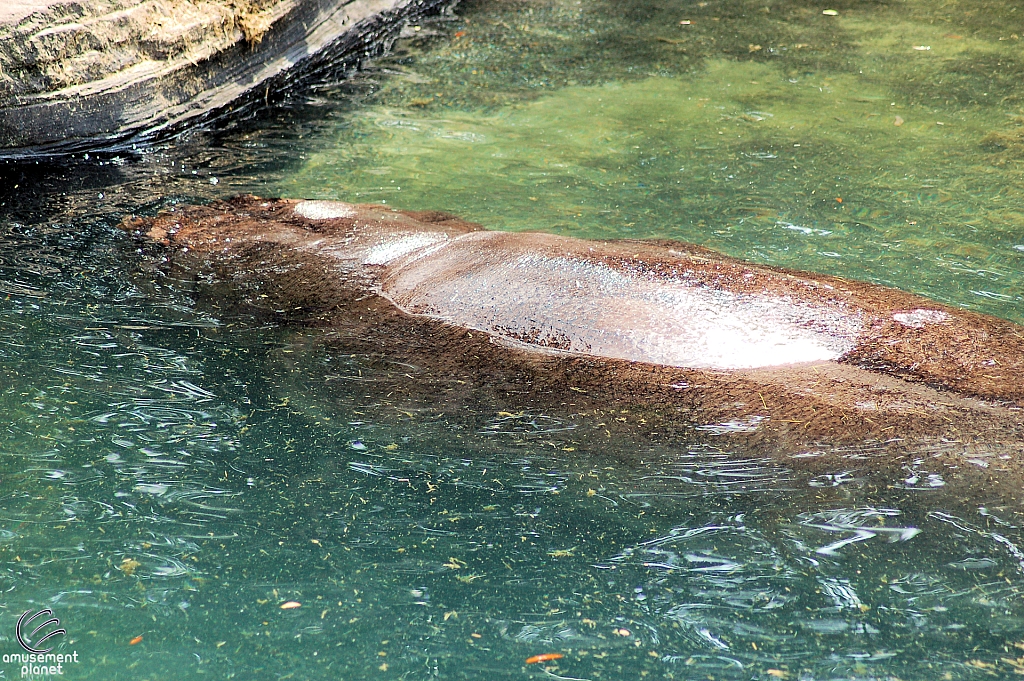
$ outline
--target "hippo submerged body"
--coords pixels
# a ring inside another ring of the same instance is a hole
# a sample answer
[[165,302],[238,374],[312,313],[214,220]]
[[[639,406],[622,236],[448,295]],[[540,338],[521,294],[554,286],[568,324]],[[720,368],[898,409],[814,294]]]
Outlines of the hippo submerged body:
[[[554,396],[569,386],[593,398],[678,406],[694,422],[732,417],[765,424],[760,430],[800,440],[891,437],[893,430],[939,438],[991,438],[1005,444],[1019,442],[1024,390],[1024,328],[1000,319],[945,306],[902,291],[831,277],[745,263],[696,246],[673,242],[591,241],[545,234],[492,232],[445,214],[404,212],[383,207],[324,201],[267,200],[244,197],[204,207],[178,207],[152,218],[130,220],[128,226],[169,247],[172,261],[188,260],[194,268],[213,267],[220,277],[251,291],[248,302],[321,323],[362,326],[352,337],[367,335],[368,312],[387,330],[380,342],[409,361],[454,363],[460,370],[489,372],[507,364],[501,381]],[[617,381],[631,386],[624,398]]]

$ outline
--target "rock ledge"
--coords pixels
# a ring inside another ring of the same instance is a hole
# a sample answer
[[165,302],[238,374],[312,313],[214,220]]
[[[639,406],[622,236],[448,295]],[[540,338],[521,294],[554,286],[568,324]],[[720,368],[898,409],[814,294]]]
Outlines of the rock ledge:
[[454,5],[453,0],[136,0],[17,0],[0,5],[0,158],[49,156],[94,149],[116,150],[178,128],[186,122],[222,109],[257,87],[267,96],[323,68],[348,70],[388,49],[405,24]]

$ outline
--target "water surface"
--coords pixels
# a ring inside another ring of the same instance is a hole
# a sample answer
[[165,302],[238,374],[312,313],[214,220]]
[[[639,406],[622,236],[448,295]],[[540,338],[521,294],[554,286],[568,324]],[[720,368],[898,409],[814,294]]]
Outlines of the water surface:
[[[745,258],[883,283],[1022,322],[1024,255],[1021,10],[1003,3],[589,2],[469,3],[456,16],[411,30],[394,55],[347,84],[330,84],[223,129],[201,131],[135,156],[4,167],[0,192],[0,549],[3,653],[17,652],[13,623],[24,610],[51,607],[68,631],[60,650],[80,654],[67,679],[411,679],[415,678],[970,679],[1024,672],[1024,549],[1018,500],[994,494],[983,481],[1001,467],[998,453],[974,452],[965,472],[935,463],[932,450],[887,467],[874,443],[836,452],[828,470],[764,452],[734,451],[729,438],[756,423],[705,424],[698,434],[594,444],[573,435],[580,415],[511,402],[464,413],[440,403],[412,407],[373,388],[395,371],[417,375],[418,368],[347,352],[330,331],[283,328],[240,315],[215,317],[192,302],[193,283],[172,279],[116,227],[123,214],[251,192],[448,210],[498,229],[538,229],[588,237],[667,237],[695,242]],[[526,666],[527,657],[560,652],[560,660]]]

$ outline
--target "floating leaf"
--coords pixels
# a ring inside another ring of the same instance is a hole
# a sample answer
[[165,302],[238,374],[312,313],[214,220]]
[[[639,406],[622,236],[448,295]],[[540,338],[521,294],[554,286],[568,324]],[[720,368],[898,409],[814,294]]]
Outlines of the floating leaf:
[[131,558],[125,558],[118,567],[119,570],[127,576],[131,576],[141,564],[140,562]]

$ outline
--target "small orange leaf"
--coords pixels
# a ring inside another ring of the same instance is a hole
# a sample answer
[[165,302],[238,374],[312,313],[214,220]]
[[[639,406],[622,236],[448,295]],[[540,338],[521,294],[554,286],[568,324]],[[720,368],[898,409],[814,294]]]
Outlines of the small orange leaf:
[[142,635],[138,635],[129,641],[129,645],[135,645],[139,643],[143,640],[143,636]]
[[292,609],[301,607],[301,603],[294,601],[287,601],[280,606],[280,609]]
[[527,664],[531,664],[543,662],[560,659],[564,657],[561,653],[547,653],[533,656],[529,658],[524,662]]
[[466,35],[466,31],[459,31],[454,34],[455,39],[456,38],[460,38]]

